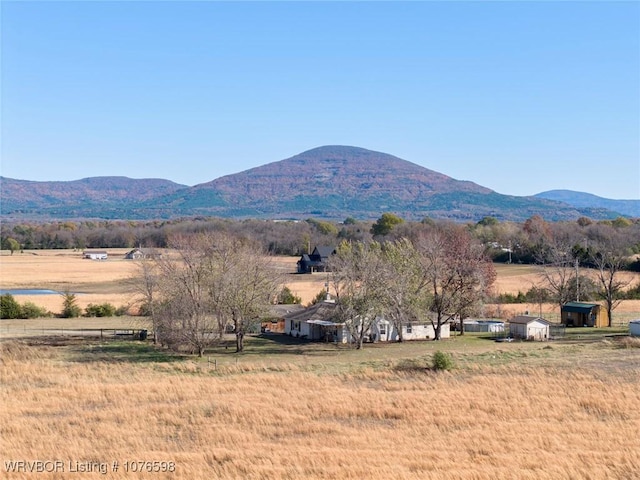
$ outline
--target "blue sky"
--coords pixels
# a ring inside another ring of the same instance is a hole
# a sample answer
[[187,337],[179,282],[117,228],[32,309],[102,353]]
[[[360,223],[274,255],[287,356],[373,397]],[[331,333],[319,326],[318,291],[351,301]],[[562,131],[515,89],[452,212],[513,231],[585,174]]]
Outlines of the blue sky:
[[92,176],[123,175],[135,178],[164,178],[190,186],[288,157],[321,145],[351,145],[389,153],[461,180],[469,180],[505,194],[528,195],[551,189],[573,189],[611,198],[640,199],[640,2],[208,2],[54,2],[5,1],[1,2],[2,41],[1,88],[2,176],[31,180],[72,180]]

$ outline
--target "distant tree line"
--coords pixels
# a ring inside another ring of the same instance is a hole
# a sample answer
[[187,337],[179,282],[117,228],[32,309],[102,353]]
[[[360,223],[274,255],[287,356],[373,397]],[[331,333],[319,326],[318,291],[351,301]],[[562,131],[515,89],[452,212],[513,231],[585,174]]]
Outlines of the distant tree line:
[[[339,223],[311,218],[303,221],[237,220],[208,217],[199,217],[160,221],[124,221],[102,220],[62,221],[42,223],[4,221],[0,227],[0,244],[3,249],[13,252],[26,249],[59,249],[167,247],[170,238],[179,235],[214,232],[230,234],[248,239],[259,244],[267,252],[279,255],[298,255],[309,252],[316,245],[336,245],[342,241],[396,240],[410,237],[425,226],[443,225],[449,222],[426,218],[420,222],[409,222],[392,213],[384,213],[376,222],[356,220],[350,217]],[[478,222],[462,225],[487,248],[487,253],[494,261],[531,264],[554,261],[554,245],[560,239],[585,261],[591,251],[605,239],[612,237],[631,254],[640,254],[640,219],[619,218],[615,220],[593,221],[585,217],[569,222],[548,222],[536,215],[522,223],[500,222],[492,217],[486,217]],[[628,264],[628,268],[640,270],[640,262]]]

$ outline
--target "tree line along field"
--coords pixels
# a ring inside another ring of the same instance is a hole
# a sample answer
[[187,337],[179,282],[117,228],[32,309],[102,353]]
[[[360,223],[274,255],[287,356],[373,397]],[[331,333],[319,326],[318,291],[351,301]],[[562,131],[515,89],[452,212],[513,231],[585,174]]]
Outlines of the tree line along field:
[[[11,255],[5,250],[0,257],[0,287],[6,289],[48,289],[63,292],[77,292],[78,305],[83,309],[90,304],[110,303],[116,307],[134,305],[138,299],[132,283],[137,271],[136,261],[126,260],[124,256],[128,249],[108,249],[109,257],[107,261],[93,261],[82,258],[82,252],[77,250],[29,250]],[[310,303],[330,279],[327,274],[300,275],[294,273],[299,257],[285,256],[276,256],[272,258],[278,271],[284,275],[284,282],[296,296],[300,297],[304,305]],[[525,292],[541,281],[537,268],[531,265],[496,264],[497,278],[494,287],[495,292],[516,294],[520,291]],[[507,304],[487,307],[485,316],[507,318],[526,312],[539,312],[540,304]],[[28,301],[45,308],[55,314],[61,312],[63,300],[60,295],[20,295],[15,298],[21,303]],[[640,301],[626,300],[616,310],[618,321],[625,322],[635,317],[640,317]],[[542,313],[553,319],[558,315],[557,306],[553,304],[542,304]],[[640,282],[640,273],[622,272],[618,275],[629,279],[631,287]]]
[[[2,478],[351,479],[631,479],[640,471],[640,375],[640,343],[615,329],[578,329],[564,341],[497,343],[473,333],[443,341],[369,345],[358,351],[334,344],[288,342],[286,338],[251,337],[245,354],[236,354],[222,346],[212,348],[204,358],[173,353],[142,342],[33,337],[1,340],[0,447]],[[81,260],[81,252],[40,251],[1,256],[2,288],[45,288],[78,291],[80,303],[131,302],[131,278],[136,262],[123,260],[124,251],[109,251],[109,261]],[[536,273],[532,267],[498,266],[498,288],[526,290]],[[285,277],[292,291],[309,302],[326,283],[326,274],[292,275]],[[47,473],[16,471],[16,461],[60,461],[63,469]],[[454,369],[439,373],[429,368],[437,350],[452,356]],[[20,322],[91,324],[111,322],[118,319],[46,319]],[[133,472],[130,461],[137,465],[174,465],[174,471]],[[297,257],[281,257],[279,267],[286,274],[294,271]],[[80,464],[106,468],[102,471],[71,473]],[[627,301],[622,305],[633,312],[636,305]]]

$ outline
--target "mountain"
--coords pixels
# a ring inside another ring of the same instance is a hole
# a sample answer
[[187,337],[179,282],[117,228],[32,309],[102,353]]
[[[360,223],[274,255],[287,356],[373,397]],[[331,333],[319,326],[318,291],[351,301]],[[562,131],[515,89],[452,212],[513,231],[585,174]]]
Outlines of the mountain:
[[340,220],[350,216],[361,219],[376,219],[384,212],[393,212],[406,219],[445,218],[457,221],[476,221],[487,215],[503,220],[521,221],[537,214],[549,220],[569,220],[584,216],[595,218],[615,218],[616,214],[605,209],[579,208],[545,198],[505,196],[469,181],[460,181],[394,156],[357,147],[339,146],[324,146],[278,161],[191,187],[187,187],[162,180],[133,180],[122,177],[101,177],[70,182],[29,182],[2,178],[2,216],[20,217],[152,219],[194,215],[245,218],[296,219],[314,217]]
[[161,203],[173,211],[192,214],[243,217],[290,218],[322,217],[332,219],[343,219],[347,216],[371,219],[378,218],[382,212],[394,212],[406,219],[420,219],[426,216],[463,221],[478,220],[485,216],[493,216],[502,220],[524,220],[536,214],[549,219],[573,219],[583,216],[598,218],[612,218],[611,212],[593,209],[578,209],[553,201],[531,197],[506,196],[468,181],[460,181],[388,154],[347,146],[324,146],[307,151],[293,157],[220,178],[165,198]]
[[592,194],[568,190],[550,190],[535,195],[535,197],[558,201],[579,208],[599,208],[613,211],[625,216],[640,217],[640,200],[616,200],[604,198]]
[[94,177],[71,181],[58,181],[42,182],[22,180],[0,177],[0,208],[3,216],[10,214],[17,216],[23,214],[28,217],[40,214],[45,217],[58,218],[86,217],[115,218],[107,213],[125,212],[133,205],[187,188],[186,186],[162,179],[132,179],[120,176],[111,177]]

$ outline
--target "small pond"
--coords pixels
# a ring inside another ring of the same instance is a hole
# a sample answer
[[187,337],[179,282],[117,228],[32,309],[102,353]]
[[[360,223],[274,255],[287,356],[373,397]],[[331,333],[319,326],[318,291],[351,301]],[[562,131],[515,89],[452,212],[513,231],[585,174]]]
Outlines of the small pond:
[[0,295],[8,294],[15,295],[43,295],[62,294],[62,292],[52,290],[42,289],[0,289]]

